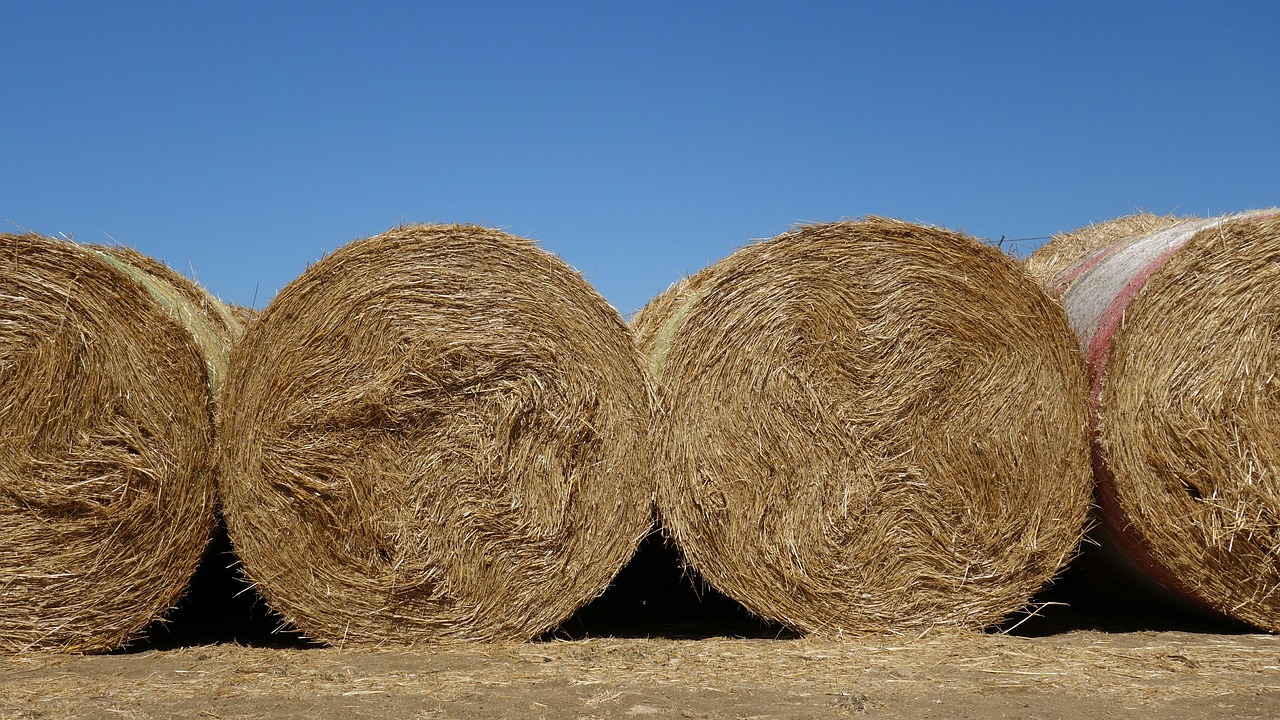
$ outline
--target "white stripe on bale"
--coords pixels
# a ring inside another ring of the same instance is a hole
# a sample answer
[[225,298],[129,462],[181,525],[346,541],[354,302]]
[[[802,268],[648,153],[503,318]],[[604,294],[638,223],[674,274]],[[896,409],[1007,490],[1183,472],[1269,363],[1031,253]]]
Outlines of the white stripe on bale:
[[[1134,239],[1127,247],[1117,250],[1109,246],[1094,252],[1080,264],[1088,263],[1100,254],[1110,254],[1070,284],[1063,296],[1069,322],[1079,337],[1082,350],[1088,352],[1101,319],[1111,307],[1114,301],[1131,281],[1150,266],[1153,261],[1169,251],[1180,248],[1198,232],[1222,223],[1224,218],[1213,219],[1189,221]],[[1063,274],[1068,276],[1079,264]]]

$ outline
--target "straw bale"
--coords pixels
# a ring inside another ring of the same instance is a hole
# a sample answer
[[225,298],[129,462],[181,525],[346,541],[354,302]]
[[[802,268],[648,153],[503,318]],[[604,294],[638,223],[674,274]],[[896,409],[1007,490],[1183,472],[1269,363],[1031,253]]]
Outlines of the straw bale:
[[1275,429],[1280,420],[1280,294],[1280,211],[1272,209],[1228,217],[1188,220],[1134,237],[1119,238],[1049,281],[1061,297],[1091,366],[1099,524],[1098,566],[1178,603],[1211,611],[1280,632],[1280,446]]
[[236,326],[216,324],[216,301],[165,266],[133,251],[86,246],[29,235],[0,235],[0,514],[0,651],[36,649],[91,651],[115,648],[159,617],[180,597],[208,542],[215,517],[212,390]]
[[1086,256],[1102,248],[1174,225],[1187,219],[1172,215],[1163,216],[1142,212],[1093,224],[1065,233],[1056,234],[1050,240],[1027,259],[1024,266],[1028,274],[1038,283],[1047,286],[1050,280],[1077,263]]
[[228,307],[232,314],[242,327],[247,327],[257,320],[260,313],[257,309],[247,306],[235,304],[229,304]]
[[957,233],[883,218],[805,226],[740,250],[656,297],[633,321],[660,394],[658,510],[665,529],[705,580],[753,612],[810,634],[912,632],[935,626],[985,627],[1023,606],[1069,560],[1083,532],[1089,498],[1085,375],[1063,313],[1001,251]]
[[234,350],[222,422],[224,515],[246,573],[273,607],[311,638],[338,645],[406,645],[454,640],[529,639],[557,625],[605,588],[650,529],[653,490],[647,448],[650,402],[639,354],[623,319],[570,266],[526,240],[476,226],[405,226],[351,244],[320,261],[280,292]]

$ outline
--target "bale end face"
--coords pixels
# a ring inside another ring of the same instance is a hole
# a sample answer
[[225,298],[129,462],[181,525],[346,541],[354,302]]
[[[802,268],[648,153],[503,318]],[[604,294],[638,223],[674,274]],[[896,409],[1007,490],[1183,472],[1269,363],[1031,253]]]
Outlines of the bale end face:
[[226,522],[246,571],[272,606],[311,637],[336,645],[407,645],[455,640],[529,639],[554,626],[604,589],[650,528],[652,490],[646,450],[649,407],[639,357],[622,318],[567,265],[523,239],[474,226],[412,226],[353,243],[320,261],[282,291],[256,321],[233,353],[222,428]]
[[115,648],[156,619],[179,598],[209,539],[214,511],[212,409],[206,362],[192,336],[144,285],[85,247],[32,235],[0,235],[0,408],[0,438],[0,565],[5,600],[0,605],[0,648],[8,651],[43,650],[94,651]]
[[815,634],[907,632],[937,625],[987,627],[1019,608],[1066,563],[1081,536],[1089,497],[1084,372],[1063,314],[1001,252],[955,233],[887,219],[808,226],[741,250],[659,296],[636,317],[635,326],[661,394],[659,511],[666,529],[706,580],[757,614]]

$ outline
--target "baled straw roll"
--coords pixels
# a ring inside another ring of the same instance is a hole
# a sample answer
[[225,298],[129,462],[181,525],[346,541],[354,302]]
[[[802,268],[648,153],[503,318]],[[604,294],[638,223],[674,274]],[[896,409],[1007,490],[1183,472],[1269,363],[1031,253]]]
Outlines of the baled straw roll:
[[167,267],[134,251],[83,246],[28,234],[0,236],[0,625],[0,650],[100,651],[118,647],[162,615],[181,596],[209,540],[214,520],[213,387],[221,376],[236,327],[214,299]]
[[1089,499],[1084,370],[1062,312],[1001,251],[955,232],[873,217],[862,221],[811,225],[741,249],[655,298],[634,321],[661,393],[659,511],[663,525],[702,577],[755,613],[812,634],[914,632],[934,626],[984,627],[1020,609],[1071,557],[1083,531]]
[[223,418],[225,519],[246,573],[273,608],[314,639],[338,645],[398,645],[455,640],[529,639],[557,625],[605,588],[650,528],[653,489],[646,445],[651,405],[639,356],[625,322],[576,271],[529,241],[477,226],[405,226],[350,244],[310,267],[275,298],[234,349]]
[[[1096,430],[1095,457],[1101,566],[1180,605],[1212,611],[1274,631],[1280,630],[1280,434],[1280,292],[1280,210],[1266,210],[1228,217],[1188,220],[1168,219],[1145,232],[1116,236],[1044,280],[1050,291],[1060,296],[1091,365],[1092,407]],[[1054,240],[1038,253],[1054,254],[1075,241],[1074,233]]]

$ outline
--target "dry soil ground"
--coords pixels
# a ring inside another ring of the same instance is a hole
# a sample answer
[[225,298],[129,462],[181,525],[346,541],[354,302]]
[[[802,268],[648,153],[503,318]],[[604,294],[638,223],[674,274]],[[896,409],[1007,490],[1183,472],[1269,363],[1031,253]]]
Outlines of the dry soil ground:
[[649,541],[607,592],[576,615],[550,639],[532,643],[371,652],[306,646],[295,636],[270,633],[280,623],[229,569],[234,563],[225,536],[210,554],[189,595],[166,626],[154,626],[132,652],[87,656],[39,654],[0,658],[0,720],[23,718],[623,718],[631,720],[674,718],[1068,718],[1079,720],[1098,718],[1280,718],[1280,638],[1177,614],[1163,614],[1142,603],[1120,604],[1120,594],[1090,595],[1071,571],[1044,599],[1040,616],[1012,622],[1008,633],[936,633],[917,638],[856,638],[838,642],[795,638],[746,614],[738,604],[685,578],[669,548]]
[[752,639],[608,639],[466,646],[412,652],[250,647],[226,644],[100,656],[32,655],[0,659],[0,718],[504,718],[1007,718],[1280,718],[1280,638],[1260,634],[1222,635],[1175,632],[1110,633],[1073,631],[1034,638],[994,634],[943,634],[914,638],[837,641]]

